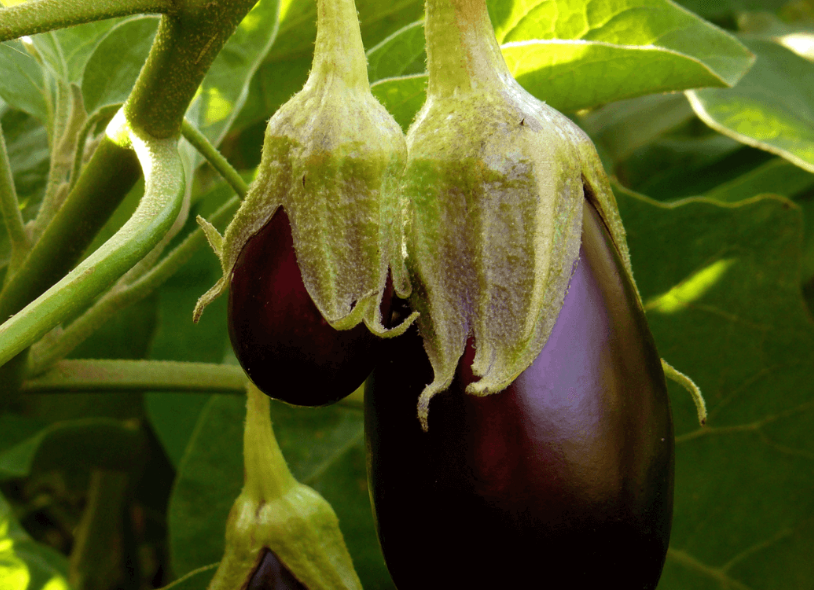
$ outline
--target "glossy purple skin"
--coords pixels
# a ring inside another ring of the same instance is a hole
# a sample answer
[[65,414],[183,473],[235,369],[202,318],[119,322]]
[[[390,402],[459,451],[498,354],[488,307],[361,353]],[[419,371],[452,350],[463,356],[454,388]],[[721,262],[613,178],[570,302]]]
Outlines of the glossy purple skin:
[[295,578],[287,568],[282,564],[274,553],[270,549],[265,549],[259,564],[252,575],[245,590],[307,590],[305,586]]
[[463,392],[473,378],[470,367],[475,352],[468,346],[451,388],[431,401],[428,434],[421,431],[416,415],[417,398],[433,374],[416,330],[394,341],[375,370],[366,391],[365,410],[369,482],[379,538],[390,573],[399,590],[439,588],[533,588],[585,590],[608,587],[643,590],[657,587],[668,546],[673,505],[674,441],[669,402],[659,356],[633,288],[605,228],[593,207],[586,203],[580,259],[553,332],[536,361],[505,391],[481,399]]
[[228,331],[235,355],[253,383],[268,396],[296,405],[315,406],[330,404],[350,394],[362,384],[373,368],[380,349],[379,341],[363,323],[347,331],[337,331],[324,319],[307,292],[297,263],[290,226],[286,212],[280,207],[270,221],[248,241],[239,255],[232,274],[228,306]]

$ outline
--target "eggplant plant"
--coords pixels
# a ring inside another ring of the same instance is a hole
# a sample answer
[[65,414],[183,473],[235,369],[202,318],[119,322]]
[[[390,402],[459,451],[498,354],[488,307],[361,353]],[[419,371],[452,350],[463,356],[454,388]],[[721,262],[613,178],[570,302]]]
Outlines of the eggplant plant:
[[79,2],[1,0],[0,35],[0,587],[18,589],[424,588],[538,582],[580,588],[613,578],[628,587],[670,589],[811,587],[814,508],[811,499],[814,241],[806,223],[814,202],[814,126],[810,112],[814,11],[806,0],[703,3],[696,0],[403,0],[130,0]]

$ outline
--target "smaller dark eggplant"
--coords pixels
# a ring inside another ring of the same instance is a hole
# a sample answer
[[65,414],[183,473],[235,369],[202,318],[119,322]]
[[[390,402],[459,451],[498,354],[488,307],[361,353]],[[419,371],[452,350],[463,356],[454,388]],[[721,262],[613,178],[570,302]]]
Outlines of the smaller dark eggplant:
[[[379,349],[379,339],[362,323],[349,330],[335,330],[323,317],[307,292],[297,261],[288,217],[284,209],[279,208],[270,221],[245,244],[234,266],[229,294],[228,315],[229,336],[237,359],[252,381],[259,389],[272,397],[295,405],[318,406],[332,403],[346,396],[360,385],[371,371]],[[382,309],[387,314],[392,287],[384,294]]]

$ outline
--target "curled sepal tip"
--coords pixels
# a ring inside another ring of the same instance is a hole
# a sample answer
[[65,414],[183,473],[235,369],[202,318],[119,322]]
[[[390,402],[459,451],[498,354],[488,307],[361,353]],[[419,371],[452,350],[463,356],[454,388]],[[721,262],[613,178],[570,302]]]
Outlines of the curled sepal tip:
[[590,199],[598,209],[630,275],[629,255],[614,198],[594,147],[587,135],[565,116],[531,96],[511,77],[496,41],[484,0],[428,0],[425,26],[429,76],[427,101],[407,134],[408,154],[403,193],[408,206],[405,224],[406,264],[412,289],[410,305],[421,313],[417,321],[435,376],[420,397],[418,412],[422,426],[427,429],[430,400],[450,384],[469,338],[474,339],[475,355],[471,368],[476,378],[465,390],[481,397],[502,391],[537,358],[555,324],[578,258],[584,199]]
[[706,425],[708,415],[705,400],[699,387],[690,377],[676,369],[662,358],[661,362],[665,377],[682,386],[691,396],[696,407],[699,424],[702,426]]
[[406,159],[406,145],[401,128],[371,93],[367,77],[366,59],[353,0],[318,0],[318,30],[313,66],[304,88],[277,111],[267,126],[259,172],[240,208],[221,240],[209,238],[220,257],[224,276],[200,301],[194,316],[199,317],[204,307],[226,289],[238,258],[246,243],[271,220],[278,208],[283,208],[289,221],[298,264],[306,290],[324,319],[336,330],[349,330],[363,321],[375,335],[390,337],[403,332],[407,325],[388,330],[379,312],[390,273],[395,293],[405,297],[410,290],[402,262],[401,207],[398,190]]
[[298,482],[291,474],[274,436],[269,413],[269,399],[251,384],[248,390],[247,415],[244,437],[244,459],[245,479],[244,488],[231,509],[226,525],[226,547],[224,556],[207,590],[232,590],[245,587],[256,578],[270,551],[281,566],[281,575],[288,573],[303,587],[309,590],[361,590],[361,583],[355,571],[333,510],[326,500],[311,488]]

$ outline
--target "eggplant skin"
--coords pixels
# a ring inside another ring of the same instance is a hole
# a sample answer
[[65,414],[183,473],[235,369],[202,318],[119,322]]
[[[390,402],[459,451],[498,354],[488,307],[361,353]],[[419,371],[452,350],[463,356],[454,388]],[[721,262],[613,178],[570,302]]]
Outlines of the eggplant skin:
[[[281,206],[265,226],[246,243],[237,259],[231,278],[228,306],[228,332],[237,359],[253,383],[268,396],[294,405],[307,406],[320,406],[336,402],[351,393],[361,385],[372,370],[381,348],[379,339],[362,323],[349,330],[336,331],[323,317],[307,292],[297,261],[290,224],[285,210]],[[382,309],[389,314],[389,297],[392,287],[385,294]]]
[[665,380],[658,353],[632,285],[606,229],[593,206],[586,202],[579,260],[554,329],[538,358],[504,391],[483,398],[463,393],[473,378],[471,364],[474,354],[471,340],[450,388],[431,401],[428,432],[423,432],[416,415],[417,398],[433,373],[416,329],[390,342],[366,387],[365,426],[370,490],[378,536],[388,568],[399,590],[530,588],[589,590],[615,584],[626,590],[655,590],[663,567],[671,529],[674,477],[674,436]]
[[307,590],[305,586],[296,579],[291,573],[279,560],[275,553],[266,547],[263,552],[258,565],[246,585],[245,590]]

